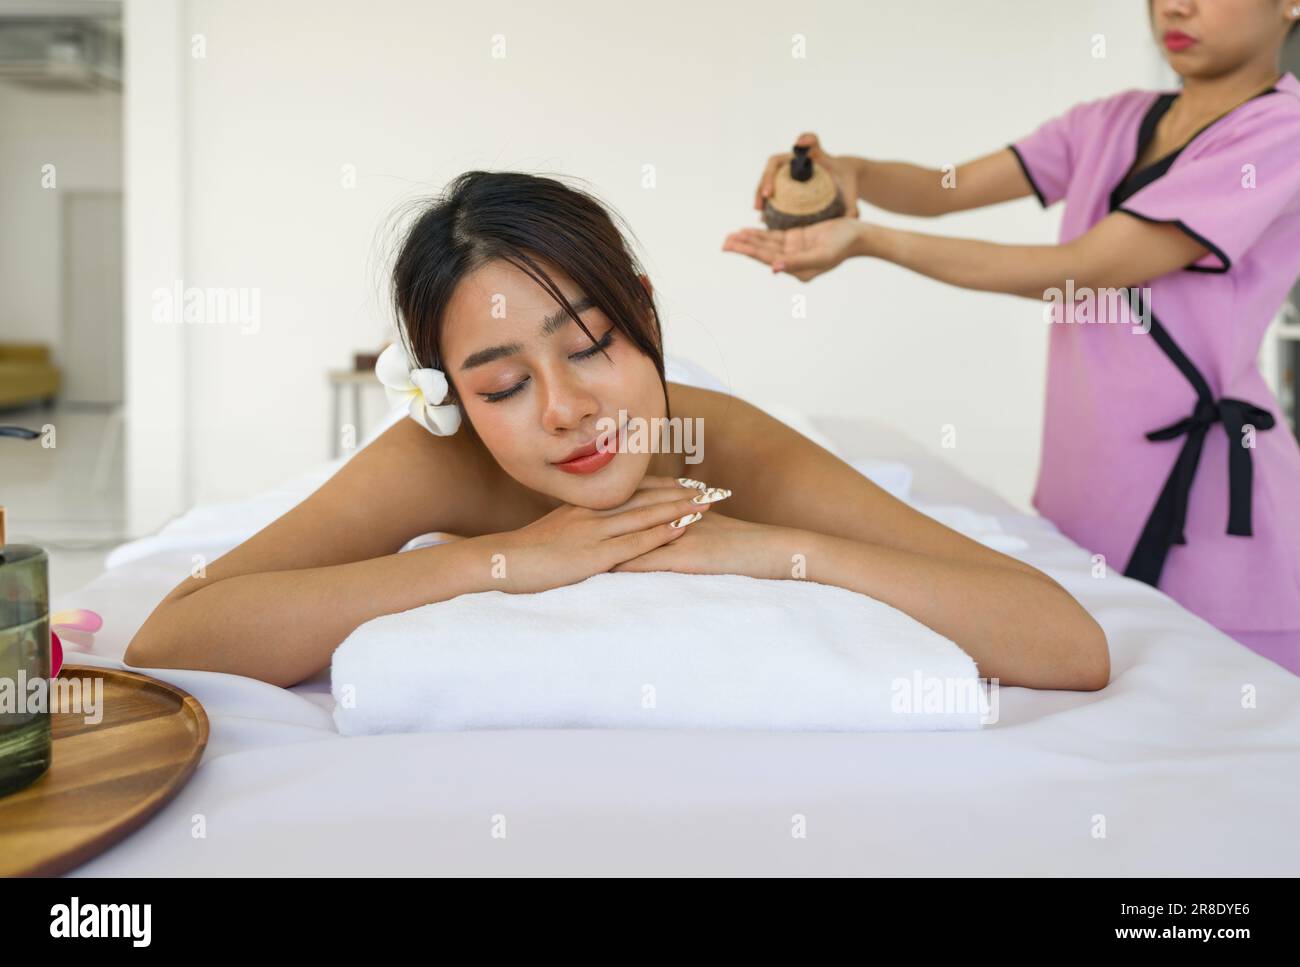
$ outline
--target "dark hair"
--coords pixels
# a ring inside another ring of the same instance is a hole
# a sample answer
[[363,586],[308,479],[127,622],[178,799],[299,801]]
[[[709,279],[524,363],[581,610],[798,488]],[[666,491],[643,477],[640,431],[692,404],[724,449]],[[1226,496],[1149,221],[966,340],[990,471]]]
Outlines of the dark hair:
[[568,186],[552,178],[513,172],[472,171],[456,176],[439,198],[424,202],[399,249],[392,272],[392,303],[414,365],[442,369],[452,383],[452,374],[441,353],[440,339],[446,308],[458,283],[474,270],[495,259],[503,259],[518,267],[545,288],[593,342],[598,342],[537,259],[544,259],[565,273],[629,340],[654,361],[667,397],[660,321],[653,298],[640,280],[643,271],[609,209],[588,192]]

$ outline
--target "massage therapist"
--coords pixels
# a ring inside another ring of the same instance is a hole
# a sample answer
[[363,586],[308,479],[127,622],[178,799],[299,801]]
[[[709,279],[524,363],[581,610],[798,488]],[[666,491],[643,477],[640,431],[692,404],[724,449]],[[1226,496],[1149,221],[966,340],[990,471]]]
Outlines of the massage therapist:
[[[1033,505],[1072,539],[1138,579],[1154,585],[1246,645],[1300,675],[1300,450],[1256,364],[1263,336],[1300,272],[1300,81],[1279,69],[1281,47],[1300,22],[1300,0],[1150,0],[1150,18],[1156,39],[1183,84],[1173,92],[1130,90],[1075,106],[1010,146],[957,167],[954,187],[944,187],[942,172],[905,163],[826,154],[812,133],[798,139],[834,177],[850,208],[850,215],[787,231],[740,230],[722,245],[806,281],[855,256],[883,259],[951,285],[1050,300],[1053,292],[1126,289],[1124,325],[1052,325],[1042,459]],[[906,215],[936,216],[1032,195],[1044,206],[1065,201],[1060,243],[1046,246],[1005,245],[893,229],[857,219],[857,200]],[[770,158],[754,202],[760,209],[789,153]],[[1073,322],[1083,303],[1061,306],[1056,321]],[[1108,400],[1105,420],[1090,402]]]

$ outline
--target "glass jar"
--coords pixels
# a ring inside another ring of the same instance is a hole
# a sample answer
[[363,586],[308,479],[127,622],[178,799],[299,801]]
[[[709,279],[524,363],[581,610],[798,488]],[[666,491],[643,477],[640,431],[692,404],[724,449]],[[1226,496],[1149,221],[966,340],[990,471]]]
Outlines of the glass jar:
[[22,544],[0,545],[0,796],[20,790],[44,775],[50,765],[52,750],[49,677],[51,670],[51,642],[49,622],[48,556],[43,548]]

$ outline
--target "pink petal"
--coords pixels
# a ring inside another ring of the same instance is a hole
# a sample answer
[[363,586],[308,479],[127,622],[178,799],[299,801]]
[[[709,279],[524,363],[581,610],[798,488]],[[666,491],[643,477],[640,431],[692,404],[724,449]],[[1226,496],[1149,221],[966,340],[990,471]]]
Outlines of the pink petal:
[[101,616],[89,609],[69,609],[57,612],[50,617],[50,623],[52,628],[56,626],[68,629],[93,633],[101,629],[103,622]]

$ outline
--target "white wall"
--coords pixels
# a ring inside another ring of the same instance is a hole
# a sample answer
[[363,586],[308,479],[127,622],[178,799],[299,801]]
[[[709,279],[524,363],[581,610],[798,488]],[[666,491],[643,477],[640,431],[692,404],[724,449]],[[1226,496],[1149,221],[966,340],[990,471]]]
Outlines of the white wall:
[[[256,333],[237,325],[187,325],[193,498],[216,501],[252,493],[325,458],[328,435],[326,368],[347,365],[353,350],[377,347],[387,327],[378,231],[396,204],[471,167],[565,173],[583,178],[626,217],[637,234],[666,319],[669,351],[701,362],[750,399],[781,399],[808,411],[865,416],[892,424],[936,450],[944,423],[956,425],[958,447],[943,453],[965,471],[1024,505],[1032,489],[1039,446],[1047,333],[1033,302],[948,288],[883,264],[854,264],[805,287],[719,247],[726,232],[757,221],[749,203],[762,160],[806,129],[818,130],[829,150],[942,165],[995,150],[1079,100],[1162,80],[1140,2],[1113,0],[1068,5],[1029,0],[938,0],[924,4],[743,2],[727,4],[475,3],[189,0],[181,33],[203,35],[204,58],[185,57],[185,270],[189,285],[260,289],[261,317]],[[919,225],[946,233],[1025,243],[1054,241],[1059,217],[1030,200]],[[791,295],[806,291],[810,317],[791,319]],[[793,33],[807,36],[807,59],[789,55]],[[492,35],[504,34],[506,58],[491,58]],[[343,165],[356,165],[356,188],[342,188]],[[640,187],[646,164],[655,165],[657,187]],[[1091,56],[1096,34],[1105,36],[1107,58]],[[891,225],[909,221],[863,210]]]
[[187,450],[194,441],[187,412],[192,403],[194,387],[186,356],[187,334],[182,326],[154,322],[152,292],[185,275],[185,98],[185,10],[173,0],[126,0],[124,8],[126,202],[125,219],[126,249],[125,309],[127,530],[134,537],[153,532],[192,503],[192,460]]
[[[48,344],[57,362],[64,358],[61,307],[63,261],[61,199],[71,191],[120,191],[122,187],[122,100],[119,92],[48,91],[0,83],[0,340]],[[44,168],[53,165],[54,187],[45,187]]]

